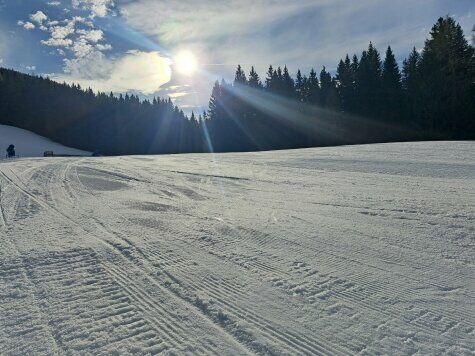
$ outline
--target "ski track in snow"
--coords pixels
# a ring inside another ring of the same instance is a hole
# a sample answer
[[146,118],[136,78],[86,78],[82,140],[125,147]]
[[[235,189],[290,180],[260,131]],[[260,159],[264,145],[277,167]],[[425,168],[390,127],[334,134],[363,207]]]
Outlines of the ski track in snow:
[[336,355],[359,354],[475,354],[474,252],[475,234],[475,142],[435,142],[368,145],[258,153],[82,158],[21,159],[0,162],[0,348],[2,354],[128,353],[151,354],[303,354]]

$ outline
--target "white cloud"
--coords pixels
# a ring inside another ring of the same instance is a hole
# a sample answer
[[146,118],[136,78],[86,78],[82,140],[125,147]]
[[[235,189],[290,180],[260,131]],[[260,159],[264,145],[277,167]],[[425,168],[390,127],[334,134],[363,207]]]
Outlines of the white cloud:
[[51,38],[54,39],[64,39],[70,35],[74,33],[74,22],[70,22],[66,24],[68,25],[62,26],[53,26],[49,28],[49,30],[51,34]]
[[46,3],[50,6],[57,6],[61,5],[61,2],[59,1],[50,1]]
[[111,91],[116,92],[138,91],[147,94],[152,94],[159,90],[161,86],[169,82],[171,78],[171,61],[167,58],[162,56],[157,52],[130,51],[121,57],[113,60],[107,58],[99,51],[92,50],[87,56],[65,60],[65,69],[66,75],[62,75],[52,76],[52,79],[62,82],[77,83],[84,87],[90,87],[96,90],[107,92]]
[[108,14],[109,7],[114,5],[114,0],[72,0],[72,4],[74,8],[79,8],[85,10],[89,10],[91,13],[90,18],[98,17],[104,17]]
[[[89,20],[83,17],[75,16],[69,19],[65,19],[60,21],[56,20],[47,21],[47,17],[42,11],[38,11],[30,16],[31,19],[39,24],[38,28],[43,31],[50,31],[50,38],[46,40],[42,40],[41,43],[48,46],[64,47],[68,47],[74,44],[76,40],[73,38],[68,38],[75,34],[76,32],[75,28],[77,23],[83,24],[84,26],[93,27],[93,23]],[[100,30],[86,30],[82,29],[77,38],[77,40],[81,41],[85,40],[91,42],[98,43],[102,38],[104,33]],[[27,30],[33,30],[36,26],[30,22],[25,22],[20,20],[17,24],[22,26]],[[80,42],[77,47],[81,46]]]
[[77,58],[81,58],[86,56],[90,54],[93,50],[94,49],[86,40],[82,39],[79,40],[74,42],[72,46],[72,49],[74,53]]
[[112,50],[112,46],[109,44],[97,44],[96,47],[99,51],[107,51]]
[[[63,57],[64,64],[65,78],[74,78],[74,81],[80,82],[85,81],[90,82],[95,88],[114,87],[120,86],[122,82],[117,78],[122,78],[117,73],[124,72],[123,68],[117,67],[124,61],[130,61],[134,59],[137,63],[137,58],[130,58],[131,54],[118,60],[107,60],[102,52],[113,49],[111,45],[103,42],[104,38],[104,32],[100,29],[95,28],[92,17],[86,18],[79,16],[74,16],[70,18],[49,20],[43,12],[39,11],[29,16],[32,20],[39,24],[38,28],[44,31],[49,31],[49,39],[41,40],[41,44],[57,48],[51,53],[56,53]],[[101,2],[93,1],[87,1],[85,5],[90,6],[91,11],[99,11],[101,10],[93,6],[110,3],[110,1]],[[28,29],[34,29],[36,25],[19,21],[18,24]],[[132,83],[131,88],[133,89],[138,86],[137,83]],[[80,6],[82,1],[77,1],[76,5]],[[104,80],[104,84],[100,84],[100,80]],[[148,80],[144,80],[145,86]]]
[[107,59],[104,54],[99,51],[92,51],[89,56],[78,58],[70,58],[64,59],[64,71],[69,77],[74,78],[78,80],[90,80],[97,79],[99,80],[108,76],[112,69],[112,62]]
[[[97,44],[97,43],[102,39],[103,33],[101,30],[78,30],[76,34],[80,34],[79,38],[73,42],[72,48],[71,48],[77,58],[81,58],[89,55],[93,50],[104,51],[113,48],[109,45]],[[94,47],[93,44],[96,44],[98,45]]]
[[34,71],[36,70],[36,66],[32,65],[33,66],[28,66],[24,67],[26,68],[26,70],[30,71]]
[[24,29],[27,30],[31,30],[35,28],[35,25],[34,24],[30,22],[26,22],[23,26]]
[[73,18],[69,20],[64,20],[67,22],[81,23],[85,25],[90,27],[94,27],[94,24],[89,20],[83,17],[78,16],[74,16]]
[[24,22],[20,20],[17,23],[18,25],[23,27],[26,30],[30,30],[35,29],[36,26],[32,23],[27,21],[28,22]]
[[35,13],[30,15],[30,19],[35,22],[41,25],[42,23],[48,19],[48,18],[42,11],[38,11]]
[[96,43],[103,39],[103,31],[99,29],[85,30],[81,29],[76,32],[81,35],[80,38],[89,42]]
[[60,38],[56,39],[54,38],[50,38],[47,40],[41,40],[41,43],[48,46],[64,47],[68,47],[72,45],[73,43],[74,42],[70,39]]
[[173,93],[168,93],[167,95],[172,99],[174,99],[182,97],[187,95],[190,93],[184,92],[175,92]]

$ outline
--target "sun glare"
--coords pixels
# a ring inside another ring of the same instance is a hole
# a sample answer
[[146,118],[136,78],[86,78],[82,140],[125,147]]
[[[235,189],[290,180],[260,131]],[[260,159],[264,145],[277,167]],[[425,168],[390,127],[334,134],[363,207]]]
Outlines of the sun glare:
[[191,75],[197,70],[198,66],[197,58],[196,57],[192,52],[188,51],[182,51],[180,52],[179,52],[175,59],[175,67],[178,72],[185,75]]

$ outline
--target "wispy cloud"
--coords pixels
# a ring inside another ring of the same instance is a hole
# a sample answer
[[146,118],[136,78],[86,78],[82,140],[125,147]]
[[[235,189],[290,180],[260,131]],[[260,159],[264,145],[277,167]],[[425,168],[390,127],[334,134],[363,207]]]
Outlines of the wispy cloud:
[[171,99],[174,99],[182,97],[187,95],[190,93],[184,92],[172,92],[167,94]]
[[90,55],[70,60],[65,60],[65,75],[53,75],[52,78],[61,81],[78,83],[84,87],[91,87],[97,90],[108,92],[118,92],[137,91],[146,94],[152,94],[158,91],[161,86],[169,82],[171,78],[171,74],[170,59],[161,56],[158,52],[129,51],[124,55],[116,59],[108,59],[100,52],[95,52]]
[[261,70],[270,64],[287,65],[295,70],[297,66],[335,67],[339,59],[347,53],[360,53],[370,41],[383,49],[390,43],[402,55],[406,55],[412,46],[422,44],[436,18],[447,14],[446,9],[451,7],[438,0],[400,0],[396,2],[392,0],[367,0],[351,1],[329,0],[301,0],[297,1],[279,0],[224,0],[220,1],[208,0],[197,1],[193,0],[137,0],[124,3],[119,12],[131,26],[155,37],[159,42],[172,48],[180,46],[191,46],[205,54],[206,63],[223,65],[254,64]]
[[263,0],[259,1],[247,0],[202,1],[186,0],[179,1],[169,0],[158,1],[152,0],[138,0],[124,5],[121,12],[134,27],[159,36],[161,41],[170,44],[195,41],[218,39],[234,34],[238,35],[258,33],[262,29],[271,24],[295,15],[310,7],[319,6],[331,2],[330,0],[303,0],[291,2],[287,1]]
[[[332,71],[345,54],[361,53],[371,40],[382,52],[390,44],[400,59],[407,55],[413,46],[422,46],[431,26],[438,17],[447,15],[447,9],[458,7],[441,0],[382,0],[378,1],[370,0],[349,1],[337,0],[301,0],[297,1],[279,0],[197,0],[137,0],[123,2],[119,10],[121,15],[130,26],[144,32],[172,51],[181,48],[190,48],[197,53],[208,76],[200,78],[200,83],[193,83],[197,96],[189,95],[182,99],[202,104],[207,101],[213,81],[222,77],[231,79],[237,64],[242,64],[248,71],[253,64],[260,74],[264,74],[269,64],[286,65],[293,74],[299,68],[307,72],[313,67],[318,70],[324,65]],[[469,1],[461,0],[459,8],[466,9]]]

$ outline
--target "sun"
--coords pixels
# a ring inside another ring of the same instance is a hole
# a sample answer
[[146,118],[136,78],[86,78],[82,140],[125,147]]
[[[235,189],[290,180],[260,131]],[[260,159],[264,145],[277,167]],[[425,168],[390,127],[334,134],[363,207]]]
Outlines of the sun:
[[198,62],[196,56],[191,52],[187,50],[182,50],[184,51],[179,52],[175,58],[174,64],[177,71],[182,74],[187,75],[191,75],[197,71],[198,67]]

